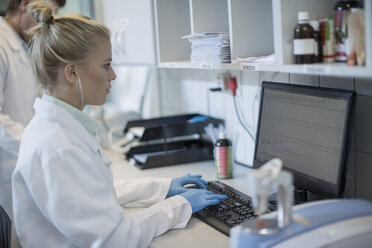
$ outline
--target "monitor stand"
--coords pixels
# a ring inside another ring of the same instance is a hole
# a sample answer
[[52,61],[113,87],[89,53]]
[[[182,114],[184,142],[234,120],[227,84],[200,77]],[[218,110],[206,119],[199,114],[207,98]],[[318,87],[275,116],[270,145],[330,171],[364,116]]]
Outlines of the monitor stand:
[[[305,203],[307,202],[321,200],[328,199],[330,198],[325,198],[303,189],[297,186],[294,186],[294,190],[293,195],[294,200],[293,205],[295,205]],[[275,206],[277,201],[277,192],[270,194],[268,198],[269,204]]]
[[313,193],[296,186],[294,186],[294,203],[295,205],[307,202],[309,202],[321,200],[332,199],[330,198],[324,197]]
[[307,190],[305,190],[296,186],[294,186],[294,196],[293,194],[294,200],[294,205],[300,204],[308,201],[308,194]]

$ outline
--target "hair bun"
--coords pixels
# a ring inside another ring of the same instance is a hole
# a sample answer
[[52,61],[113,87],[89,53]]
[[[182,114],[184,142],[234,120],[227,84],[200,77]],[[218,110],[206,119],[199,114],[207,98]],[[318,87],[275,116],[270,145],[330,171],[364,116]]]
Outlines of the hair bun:
[[49,24],[50,23],[54,20],[54,16],[52,15],[49,16],[51,17],[47,20],[45,20],[45,23]]
[[27,10],[30,17],[34,20],[39,23],[46,24],[50,24],[54,19],[52,6],[44,1],[38,0],[34,0],[36,1],[31,1],[27,6]]

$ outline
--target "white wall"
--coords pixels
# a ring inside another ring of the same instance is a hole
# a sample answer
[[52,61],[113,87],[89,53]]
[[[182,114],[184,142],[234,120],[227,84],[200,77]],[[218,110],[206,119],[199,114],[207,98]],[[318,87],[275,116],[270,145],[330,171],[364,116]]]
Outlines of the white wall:
[[[257,111],[259,103],[259,83],[263,80],[269,80],[286,83],[292,83],[355,90],[358,94],[356,110],[355,127],[348,167],[346,190],[346,197],[359,197],[372,200],[372,164],[372,119],[371,115],[372,109],[372,79],[324,77],[305,75],[267,73],[231,71],[232,75],[236,76],[238,80],[238,93],[240,106],[247,124],[253,126],[255,131],[257,116]],[[204,114],[208,114],[207,92],[208,88],[217,87],[217,76],[225,71],[189,69],[160,69],[161,108],[164,115],[198,112]],[[226,93],[215,92],[209,94],[210,115],[220,118],[225,120],[228,132],[236,148],[236,159],[240,162],[247,164],[252,164],[254,144],[239,123],[234,110],[232,96]]]
[[94,18],[95,13],[94,12],[94,8],[92,2],[94,0],[67,0],[65,5],[64,7],[59,9],[58,12],[58,14],[63,15],[61,14],[75,13],[79,13],[85,15],[89,17]]

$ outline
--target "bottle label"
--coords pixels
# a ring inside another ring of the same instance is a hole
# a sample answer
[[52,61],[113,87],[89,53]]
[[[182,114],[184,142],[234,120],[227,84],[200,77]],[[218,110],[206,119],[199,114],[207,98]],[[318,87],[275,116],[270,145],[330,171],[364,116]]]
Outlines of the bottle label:
[[338,62],[346,62],[347,60],[346,45],[344,44],[338,43],[336,46],[335,60]]
[[215,147],[215,158],[216,168],[217,178],[222,179],[232,178],[232,147],[230,146],[226,146],[224,147]]
[[313,39],[294,39],[293,41],[294,55],[298,55],[313,54],[315,53],[315,40]]

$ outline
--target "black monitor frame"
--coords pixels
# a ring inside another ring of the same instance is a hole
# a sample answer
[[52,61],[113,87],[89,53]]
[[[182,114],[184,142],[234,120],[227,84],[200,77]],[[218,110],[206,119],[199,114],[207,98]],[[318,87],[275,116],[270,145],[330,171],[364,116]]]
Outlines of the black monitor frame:
[[344,189],[345,182],[346,168],[351,141],[351,137],[355,106],[356,98],[356,93],[353,91],[329,88],[280,83],[263,81],[262,83],[260,105],[255,143],[255,149],[253,163],[253,168],[260,168],[265,162],[257,160],[257,152],[259,136],[260,132],[262,107],[265,94],[265,89],[278,89],[287,92],[303,94],[323,97],[338,98],[343,98],[347,99],[347,108],[344,126],[345,127],[342,140],[341,156],[340,161],[336,184],[332,184],[313,176],[303,174],[297,171],[285,167],[285,162],[283,165],[283,169],[290,171],[293,175],[294,185],[300,188],[311,192],[318,195],[323,198],[337,198],[341,197]]

